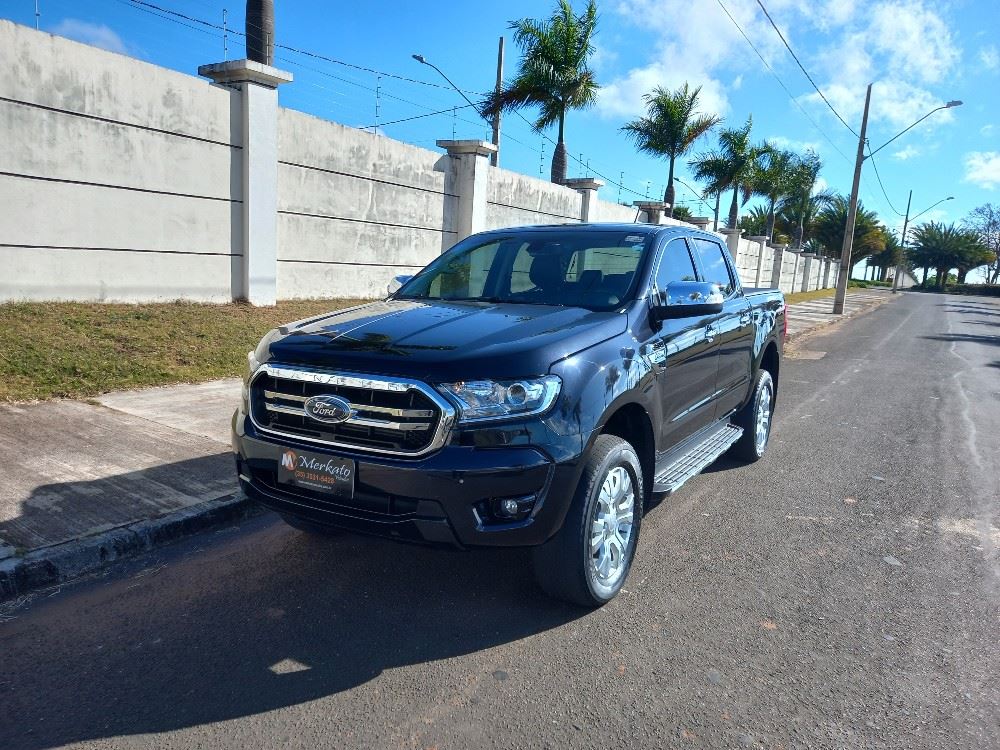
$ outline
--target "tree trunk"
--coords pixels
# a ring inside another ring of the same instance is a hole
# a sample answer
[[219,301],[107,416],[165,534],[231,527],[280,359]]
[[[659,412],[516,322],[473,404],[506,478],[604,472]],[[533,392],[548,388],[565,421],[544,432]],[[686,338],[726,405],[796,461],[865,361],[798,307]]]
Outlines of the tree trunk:
[[993,272],[989,282],[991,285],[995,285],[1000,277],[1000,260],[997,264],[993,271]]
[[966,277],[969,269],[959,269],[957,276],[957,283],[962,284],[966,283]]
[[734,229],[736,228],[738,221],[738,196],[739,188],[736,184],[733,189],[733,196],[729,212],[728,223],[729,228]]
[[713,231],[717,232],[719,228],[719,219],[721,196],[721,192],[717,193],[714,212],[714,218]]
[[675,198],[674,177],[675,157],[671,155],[669,158],[668,180],[664,196],[664,202],[668,204],[667,211],[667,216],[673,218]]
[[769,203],[768,219],[765,234],[769,242],[773,241],[773,235],[775,223],[775,201],[771,200]]
[[924,266],[922,269],[922,278],[921,285],[926,286],[929,270],[929,266]]
[[551,182],[557,184],[561,184],[565,183],[567,172],[567,156],[564,138],[564,129],[565,111],[559,117],[558,138],[556,147],[553,155],[551,167]]
[[245,11],[246,50],[247,59],[268,65],[274,65],[274,0],[247,0]]
[[944,290],[948,272],[950,269],[937,268],[936,271],[937,274],[936,285],[939,290]]

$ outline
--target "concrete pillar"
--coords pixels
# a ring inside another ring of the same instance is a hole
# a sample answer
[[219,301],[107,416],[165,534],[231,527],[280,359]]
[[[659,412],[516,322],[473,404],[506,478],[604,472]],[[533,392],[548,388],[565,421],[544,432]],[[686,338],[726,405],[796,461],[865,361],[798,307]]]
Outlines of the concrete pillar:
[[764,251],[767,244],[767,237],[763,236],[748,236],[748,241],[758,244],[758,251],[754,287],[760,287],[764,269]]
[[242,96],[241,118],[242,138],[242,275],[240,295],[253,305],[273,306],[276,302],[277,268],[277,125],[278,105],[277,86],[293,80],[292,74],[258,62],[244,59],[199,66],[198,73],[218,84],[239,91]]
[[582,195],[581,210],[581,223],[601,221],[598,212],[598,190],[604,185],[603,181],[590,178],[574,178],[565,180],[563,184],[567,187],[577,190]]
[[669,205],[661,201],[645,201],[634,201],[633,205],[646,214],[646,223],[657,224],[661,224],[661,218]]
[[450,184],[446,191],[458,196],[458,205],[455,225],[456,235],[453,239],[457,242],[468,236],[486,229],[489,158],[498,148],[489,142],[477,140],[437,140],[437,146],[446,149],[450,162],[448,177]]
[[712,220],[711,217],[696,216],[691,218],[691,223],[695,225],[699,229],[703,231],[707,231],[708,227]]
[[823,264],[821,286],[822,289],[826,289],[830,288],[830,280],[832,264],[832,260],[828,257],[822,258]]
[[805,292],[810,291],[810,284],[812,276],[812,271],[813,265],[817,256],[812,253],[802,253],[800,257],[804,260],[803,278],[800,291]]
[[742,231],[741,229],[735,228],[723,228],[718,231],[726,236],[726,244],[735,263],[737,261],[739,250],[739,241]]
[[771,279],[771,287],[780,288],[781,278],[784,259],[785,246],[781,245],[770,245],[773,251],[773,255]]

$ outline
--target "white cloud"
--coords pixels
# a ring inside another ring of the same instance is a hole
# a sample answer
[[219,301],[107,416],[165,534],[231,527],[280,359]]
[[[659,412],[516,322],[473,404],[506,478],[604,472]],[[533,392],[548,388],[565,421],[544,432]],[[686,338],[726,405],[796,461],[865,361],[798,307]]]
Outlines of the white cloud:
[[[821,87],[835,109],[856,129],[860,123],[866,85],[873,80],[871,119],[873,124],[881,122],[897,129],[903,128],[942,103],[942,96],[927,89],[951,80],[961,56],[961,51],[948,25],[940,15],[921,0],[885,0],[867,7],[854,18],[841,35],[819,53],[816,63]],[[953,120],[950,110],[936,113],[922,128],[932,128]],[[825,107],[817,94],[803,97],[816,107]]]
[[726,114],[730,108],[724,87],[720,82],[704,74],[699,75],[658,64],[654,64],[644,67],[632,69],[625,75],[602,87],[598,107],[601,113],[608,116],[627,117],[636,116],[646,112],[642,97],[656,86],[661,86],[671,89],[677,88],[686,82],[693,86],[701,86],[698,109],[703,113]]
[[918,148],[912,145],[907,145],[906,147],[893,153],[894,158],[904,161],[920,155],[923,152]]
[[820,143],[813,141],[806,141],[793,139],[780,135],[778,136],[770,136],[765,139],[768,143],[777,148],[803,153],[810,150],[816,152],[820,152]]
[[979,61],[987,70],[994,71],[1000,69],[1000,52],[995,45],[990,45],[980,49],[978,56]]
[[65,18],[51,29],[51,33],[69,38],[83,43],[102,48],[109,51],[128,55],[128,48],[119,35],[105,24],[96,24],[72,18]]
[[990,190],[1000,186],[1000,152],[990,151],[988,152],[971,152],[966,154],[964,160],[965,172],[964,181],[970,182],[980,187]]
[[995,129],[995,125],[991,123],[987,124],[980,128],[979,133],[983,136],[991,136]]

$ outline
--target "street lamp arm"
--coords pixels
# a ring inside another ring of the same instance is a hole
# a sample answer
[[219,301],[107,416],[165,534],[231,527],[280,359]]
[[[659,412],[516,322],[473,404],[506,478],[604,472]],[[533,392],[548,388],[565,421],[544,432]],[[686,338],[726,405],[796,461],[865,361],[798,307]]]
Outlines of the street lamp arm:
[[914,221],[922,215],[926,213],[934,208],[941,203],[950,200],[954,199],[954,196],[949,196],[938,201],[914,216],[910,218],[910,222]]
[[412,56],[415,60],[432,68],[438,72],[467,102],[470,106],[474,108],[479,115],[488,122],[492,122],[488,118],[484,117],[477,104],[473,103],[466,95],[442,70],[432,63],[427,60],[421,55],[414,54]]
[[962,105],[961,101],[953,100],[932,110],[886,142],[874,150],[870,150],[868,155],[863,158],[866,159],[871,157],[883,149],[904,134],[938,111]]

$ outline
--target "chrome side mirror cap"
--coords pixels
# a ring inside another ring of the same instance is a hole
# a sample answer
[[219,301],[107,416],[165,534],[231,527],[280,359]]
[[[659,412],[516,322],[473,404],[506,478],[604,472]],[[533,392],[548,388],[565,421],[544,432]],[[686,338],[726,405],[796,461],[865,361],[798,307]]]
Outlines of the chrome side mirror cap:
[[413,278],[413,275],[397,275],[387,284],[387,294],[392,295],[402,287],[406,283]]
[[681,318],[719,314],[723,311],[725,297],[719,285],[713,283],[692,281],[676,281],[667,285],[666,289],[653,295],[653,314],[657,320]]

